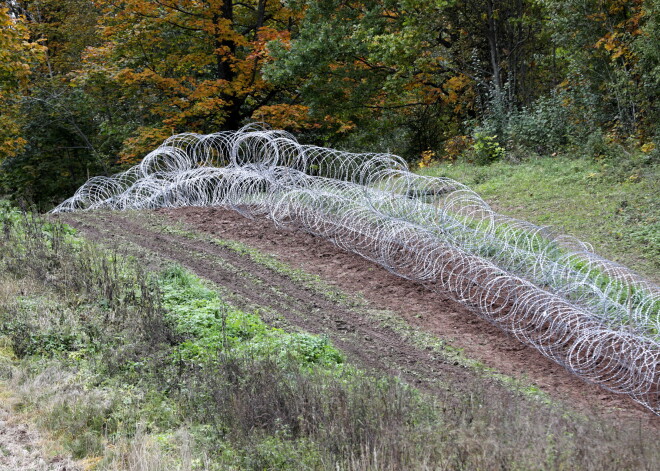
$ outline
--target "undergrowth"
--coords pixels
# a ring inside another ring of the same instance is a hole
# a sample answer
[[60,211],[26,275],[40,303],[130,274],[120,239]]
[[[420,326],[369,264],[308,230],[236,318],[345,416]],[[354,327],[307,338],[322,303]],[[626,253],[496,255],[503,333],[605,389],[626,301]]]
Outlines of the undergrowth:
[[460,387],[447,377],[446,390],[429,395],[397,379],[352,367],[326,337],[268,327],[256,314],[242,312],[226,304],[213,287],[177,265],[157,273],[146,272],[138,260],[87,242],[67,226],[5,208],[0,215],[0,378],[20,399],[17,410],[33,419],[90,469],[174,470],[213,469],[355,469],[473,469],[652,469],[660,456],[655,439],[636,427],[582,419],[476,380]]

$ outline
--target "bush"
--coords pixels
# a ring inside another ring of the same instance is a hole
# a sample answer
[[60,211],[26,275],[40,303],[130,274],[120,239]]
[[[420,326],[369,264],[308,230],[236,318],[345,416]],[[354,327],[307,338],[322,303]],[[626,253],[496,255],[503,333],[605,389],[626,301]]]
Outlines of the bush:
[[506,151],[500,144],[497,139],[498,135],[490,135],[486,132],[482,131],[477,131],[474,136],[474,143],[469,154],[477,165],[486,165],[502,159],[506,156]]
[[[539,98],[528,106],[518,109],[506,103],[505,99],[493,100],[490,106],[490,112],[476,129],[474,134],[485,134],[491,136],[499,135],[499,141],[517,160],[521,160],[527,155],[541,155],[561,152],[571,146],[580,148],[583,144],[585,137],[596,130],[583,97],[575,93],[559,90]],[[488,152],[484,157],[476,162],[488,162]]]
[[505,131],[505,138],[508,148],[519,147],[538,154],[547,154],[561,150],[569,144],[569,138],[575,131],[571,126],[571,121],[568,108],[562,103],[563,95],[555,93],[549,96],[539,98],[530,107],[511,113]]
[[455,161],[458,157],[469,149],[473,143],[471,137],[464,135],[457,135],[448,139],[444,144],[444,153],[442,157],[443,160],[451,161]]

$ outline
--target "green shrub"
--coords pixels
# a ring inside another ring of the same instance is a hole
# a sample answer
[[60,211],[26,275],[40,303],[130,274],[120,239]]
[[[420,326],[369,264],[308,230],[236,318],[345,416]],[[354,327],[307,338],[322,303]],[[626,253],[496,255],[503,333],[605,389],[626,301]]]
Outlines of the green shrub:
[[502,159],[506,156],[506,150],[502,147],[498,141],[498,136],[488,134],[482,131],[477,131],[474,135],[474,143],[471,150],[471,155],[476,164],[482,165],[486,165]]
[[564,95],[559,93],[555,93],[548,96],[540,97],[531,106],[510,113],[503,133],[508,149],[516,148],[539,154],[548,154],[560,151],[568,145],[570,137],[578,131],[572,127],[568,106],[563,105]]
[[292,361],[304,365],[315,364],[338,364],[343,362],[343,357],[339,351],[332,346],[327,338],[304,333],[287,333],[280,329],[268,327],[257,315],[240,311],[226,305],[216,292],[205,286],[200,279],[180,267],[175,265],[164,270],[160,276],[159,283],[163,298],[163,305],[167,312],[166,316],[173,322],[178,332],[188,338],[177,349],[175,356],[189,360],[215,357],[219,351],[230,351],[243,352],[259,356],[274,356],[283,361]]

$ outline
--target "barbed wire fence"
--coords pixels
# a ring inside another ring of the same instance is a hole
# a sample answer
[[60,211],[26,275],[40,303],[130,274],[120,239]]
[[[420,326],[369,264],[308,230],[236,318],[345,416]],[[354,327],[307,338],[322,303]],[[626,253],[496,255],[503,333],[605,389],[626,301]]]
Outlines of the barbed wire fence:
[[128,171],[109,177],[93,177],[51,212],[172,208],[187,206],[219,206],[235,210],[247,218],[269,217],[277,226],[300,230],[323,237],[343,249],[369,259],[397,275],[426,285],[429,289],[445,291],[485,319],[534,348],[579,377],[614,392],[627,395],[660,416],[660,288],[625,267],[596,255],[591,246],[572,237],[496,213],[469,187],[449,178],[421,176],[410,172],[402,158],[391,154],[355,153],[299,144],[291,134],[251,124],[238,131],[201,135],[188,133],[172,136]]

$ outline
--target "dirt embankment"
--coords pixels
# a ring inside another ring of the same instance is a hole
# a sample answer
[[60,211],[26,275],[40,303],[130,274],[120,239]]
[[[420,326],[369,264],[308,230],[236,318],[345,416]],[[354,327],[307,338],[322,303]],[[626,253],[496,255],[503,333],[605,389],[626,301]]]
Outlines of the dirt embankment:
[[[420,285],[395,276],[373,263],[339,249],[325,240],[303,233],[278,229],[267,219],[249,220],[232,211],[218,208],[181,208],[174,210],[157,210],[154,216],[171,224],[181,221],[196,231],[219,238],[238,241],[275,256],[285,263],[317,275],[346,293],[359,294],[369,302],[369,308],[393,311],[411,325],[428,332],[463,350],[465,355],[509,376],[525,378],[556,399],[570,402],[576,409],[591,413],[594,407],[606,415],[641,419],[653,427],[660,425],[653,414],[626,397],[610,393],[596,386],[587,384],[543,356],[485,321],[446,294],[428,291]],[[283,315],[288,323],[314,333],[325,333],[358,363],[397,374],[428,389],[446,388],[447,378],[452,378],[452,388],[463,383],[467,389],[474,380],[473,373],[460,365],[449,362],[433,352],[418,348],[396,330],[374,322],[353,309],[327,299],[291,280],[229,249],[210,242],[163,230],[162,224],[151,224],[137,213],[78,213],[62,216],[63,220],[83,230],[89,237],[105,240],[124,240],[187,266],[198,274],[215,282],[250,306],[266,307]]]

